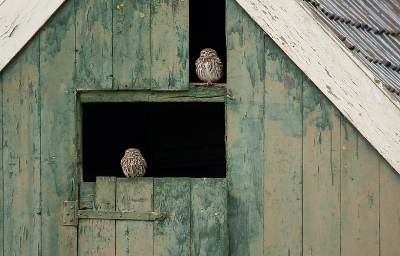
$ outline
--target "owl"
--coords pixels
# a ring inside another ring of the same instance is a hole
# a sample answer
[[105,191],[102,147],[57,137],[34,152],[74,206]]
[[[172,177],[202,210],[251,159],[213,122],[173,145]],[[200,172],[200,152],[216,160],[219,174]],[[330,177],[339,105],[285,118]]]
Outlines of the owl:
[[121,160],[121,166],[125,176],[129,178],[140,177],[144,176],[147,166],[146,160],[144,158],[139,150],[135,148],[130,148],[126,150],[125,149],[125,154]]
[[207,85],[211,85],[213,83],[218,81],[223,75],[223,65],[220,59],[217,55],[216,51],[210,48],[204,48],[200,53],[200,57],[196,60],[195,64],[196,68],[196,73],[200,80],[207,82]]

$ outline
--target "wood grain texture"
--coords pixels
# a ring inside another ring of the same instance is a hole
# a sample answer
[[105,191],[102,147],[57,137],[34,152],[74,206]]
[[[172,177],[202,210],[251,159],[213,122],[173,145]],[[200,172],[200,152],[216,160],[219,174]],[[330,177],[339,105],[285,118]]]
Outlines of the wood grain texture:
[[303,83],[303,174],[303,255],[340,255],[340,153],[341,149],[340,140],[340,127],[341,117],[340,113],[318,89],[313,83],[304,76]]
[[34,0],[30,1],[18,0],[2,0],[0,6],[0,16],[2,19],[0,29],[0,50],[1,54],[0,59],[0,70],[2,70],[7,64],[23,47],[43,25],[64,1],[65,0]]
[[[3,155],[4,151],[3,132],[4,128],[3,123],[4,105],[3,94],[3,89],[5,84],[4,81],[4,72],[8,72],[4,70],[2,74],[0,71],[0,127],[0,143],[2,150],[0,154],[0,186],[3,188],[5,187],[4,180],[4,172]],[[0,213],[0,227],[2,227],[3,231],[0,231],[0,244],[3,248],[1,249],[0,250],[0,256],[4,256],[4,211]],[[0,190],[0,209],[1,209],[5,209],[4,204],[4,199],[3,197],[4,193],[4,189],[1,189]]]
[[395,255],[399,253],[400,227],[400,177],[398,174],[384,159],[380,158],[379,162],[380,174],[380,189],[379,193],[380,197],[379,205],[380,209],[379,215],[380,219],[379,225],[380,247],[380,255]]
[[[244,11],[233,1],[227,1],[227,55],[228,59],[227,66],[227,85],[233,96],[234,100],[228,99],[226,104],[227,144],[227,161],[229,185],[229,254],[234,255],[263,255],[265,238],[264,237],[264,203],[263,194],[264,186],[263,182],[264,168],[264,85],[265,68],[264,55],[264,36],[259,28]],[[254,42],[260,43],[262,47],[255,47]]]
[[227,215],[228,211],[227,206],[227,179],[205,179],[191,179],[191,255],[202,255],[217,256],[228,255],[228,226]]
[[112,10],[112,1],[104,0],[100,1],[90,0],[79,0],[75,1],[76,19],[76,87],[79,89],[99,89],[112,88],[112,64],[113,59],[112,44],[113,39],[112,30],[113,23]]
[[278,47],[270,38],[266,37],[265,42],[265,94],[265,116],[263,127],[265,133],[263,158],[264,162],[264,217],[264,251],[274,255],[302,255],[302,163],[303,159],[302,145],[303,141],[302,120],[302,87],[303,77],[301,72],[295,65]]
[[[115,248],[115,220],[113,220],[81,219],[79,222],[79,235],[78,248],[79,250],[78,255],[98,255],[111,256],[116,255]],[[116,177],[97,177],[96,181],[95,200],[94,209],[98,211],[115,211]]]
[[[373,74],[343,46],[331,31],[324,26],[300,0],[277,1],[271,0],[236,0],[259,25],[314,83],[341,112],[377,150],[391,165],[396,171],[400,173],[400,160],[398,156],[400,149],[400,104],[380,83],[376,83]],[[362,84],[363,90],[359,89]]]
[[166,212],[167,216],[165,220],[154,223],[154,255],[162,256],[171,255],[169,256],[182,255],[190,255],[190,204],[191,192],[190,179],[184,178],[154,178],[154,211],[159,212]]
[[79,209],[94,209],[95,194],[96,184],[95,182],[82,182],[80,183],[79,184]]
[[[153,255],[153,229],[154,221],[116,221],[116,255]],[[116,199],[116,211],[129,212],[133,211],[136,212],[153,212],[153,178],[137,178],[139,179],[117,178]]]
[[151,53],[150,33],[151,35],[150,22],[151,18],[150,11],[150,1],[137,0],[127,1],[114,0],[112,8],[113,12],[113,67],[114,89],[149,89],[151,80],[150,78],[151,70]]
[[341,243],[341,255],[379,255],[379,179],[380,174],[379,167],[379,156],[373,148],[357,131],[347,120],[343,120],[341,128],[341,143],[342,147],[341,154]]
[[204,88],[192,88],[187,91],[183,91],[177,92],[173,91],[171,92],[149,91],[94,91],[80,92],[79,96],[82,103],[97,102],[225,102],[226,94],[226,90],[222,89]]
[[4,157],[4,185],[2,187],[5,199],[2,211],[5,217],[4,232],[4,255],[40,255],[41,245],[40,191],[40,131],[39,96],[39,37],[35,36],[26,46],[16,58],[5,70],[6,72],[3,78],[4,100],[4,123],[3,127],[4,137],[3,151]]
[[189,85],[189,0],[182,1],[180,0],[153,0],[151,8],[151,79],[151,90],[187,90]]
[[42,204],[42,255],[77,255],[77,227],[61,225],[62,213],[62,201],[77,201],[77,197],[76,154],[76,138],[75,109],[76,105],[74,80],[75,74],[75,28],[74,1],[67,1],[40,31],[40,94],[41,102],[40,106],[41,114],[41,140],[41,188]]

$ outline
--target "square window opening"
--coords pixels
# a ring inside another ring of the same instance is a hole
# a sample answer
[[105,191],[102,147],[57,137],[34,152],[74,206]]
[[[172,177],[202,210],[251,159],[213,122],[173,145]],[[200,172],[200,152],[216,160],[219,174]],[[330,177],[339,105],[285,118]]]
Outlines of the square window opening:
[[94,182],[97,176],[109,176],[124,177],[120,163],[126,149],[131,148],[138,148],[147,161],[147,168],[145,177],[163,177],[222,178],[226,177],[225,138],[225,104],[221,102],[177,103],[169,103],[142,102],[138,103],[82,103],[82,146],[83,178],[85,182]]

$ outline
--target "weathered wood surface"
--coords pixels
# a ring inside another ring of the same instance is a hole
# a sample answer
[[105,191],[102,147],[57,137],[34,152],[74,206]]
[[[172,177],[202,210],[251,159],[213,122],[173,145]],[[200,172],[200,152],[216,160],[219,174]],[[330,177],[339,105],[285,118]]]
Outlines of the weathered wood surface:
[[228,255],[228,243],[227,210],[227,179],[205,179],[191,179],[191,246],[191,251],[190,255],[213,255],[217,256]]
[[79,185],[79,209],[94,209],[95,192],[96,184],[95,182],[81,182]]
[[[0,132],[0,144],[2,149],[0,155],[0,184],[3,188],[0,189],[0,209],[4,209],[4,197],[3,199],[4,191],[4,173],[3,154],[4,150],[3,135],[3,128],[4,130],[3,121],[3,115],[4,111],[3,102],[3,90],[5,86],[4,78],[4,72],[8,72],[4,70],[2,74],[0,71],[0,123],[1,127]],[[0,231],[0,245],[4,245],[4,213],[0,213],[0,227],[3,227],[3,231]],[[0,250],[0,256],[4,256],[4,248]]]
[[[262,37],[262,32],[240,8],[232,2],[228,2],[228,89],[228,138],[229,216],[233,218],[230,222],[229,239],[230,255],[304,254],[353,255],[357,254],[384,255],[396,255],[399,250],[400,225],[398,221],[400,180],[398,175],[376,152],[312,84],[267,37]],[[77,194],[75,128],[75,72],[81,72],[75,63],[75,20],[73,2],[69,1],[41,31],[39,39],[34,39],[27,47],[1,74],[2,108],[2,145],[0,182],[4,199],[0,196],[0,204],[4,212],[0,216],[0,226],[5,227],[0,235],[1,255],[11,255],[15,252],[21,255],[77,255],[77,228],[61,225],[62,201],[76,200]],[[188,214],[195,209],[185,206],[174,210],[175,199],[164,200],[165,194],[155,187],[158,199],[153,201],[154,208],[172,209],[170,222],[156,224],[155,251],[161,255],[165,252],[160,248],[163,242],[172,248],[170,255],[189,254],[199,248],[190,244],[189,234],[198,234],[190,228]],[[177,101],[213,101],[224,102],[226,91],[207,88],[196,88],[185,93],[96,91],[80,93],[82,102]],[[177,182],[186,191],[196,191],[185,182],[160,180],[167,192],[178,199],[178,205],[185,205],[181,198],[196,202],[191,193],[179,194]],[[173,238],[175,244],[162,235],[182,234],[186,239]],[[9,219],[7,214],[17,214],[19,218]],[[205,237],[198,237],[200,242],[210,243]],[[179,219],[185,224],[177,225],[178,231],[173,231]],[[39,139],[40,145],[33,147],[32,142]],[[35,136],[35,130],[40,131],[41,137]],[[34,65],[39,54],[40,64]],[[19,139],[23,135],[29,143]],[[219,223],[211,222],[211,226]]]
[[[125,221],[116,221],[116,255],[153,255],[153,229],[154,221],[131,221],[127,220]],[[143,178],[137,179],[117,178],[116,197],[116,210],[124,212],[132,211],[141,212],[149,212],[153,211],[153,178]]]
[[[233,1],[227,1],[227,54],[228,62],[227,83],[234,99],[228,99],[226,104],[227,112],[227,159],[229,186],[229,255],[264,255],[264,243],[268,238],[264,238],[264,203],[263,199],[264,183],[264,127],[264,78],[265,74],[263,36],[262,32],[243,10]],[[254,42],[259,42],[262,47],[254,47]]]
[[162,220],[151,221],[125,220],[102,220],[101,217],[94,219],[79,219],[79,234],[78,255],[199,255],[228,255],[228,240],[227,179],[154,178],[143,178],[133,179],[109,177],[97,177],[96,183],[80,183],[82,189],[80,196],[86,199],[92,196],[95,190],[94,210],[101,211],[132,212],[166,212],[166,218]]
[[112,88],[112,70],[113,62],[112,42],[113,38],[112,33],[112,1],[106,0],[99,1],[95,0],[75,0],[76,20],[76,82],[77,89],[99,89]]
[[379,180],[380,175],[379,164],[379,156],[369,143],[366,141],[348,121],[342,121],[341,142],[342,146],[341,155],[341,255],[379,255]]
[[[116,239],[115,224],[115,220],[82,219],[84,220],[79,220],[79,224],[78,255],[98,255],[111,256],[116,255],[115,246]],[[95,197],[94,208],[98,211],[115,211],[115,200],[116,192],[115,188],[116,184],[116,177],[97,177],[96,182]]]
[[138,0],[128,1],[124,1],[114,0],[112,8],[114,20],[113,23],[113,68],[114,89],[150,89],[151,77],[151,63],[150,20],[151,20],[150,9],[151,1],[142,1]]
[[303,180],[303,255],[340,255],[340,219],[340,180],[340,153],[341,149],[340,138],[340,130],[341,117],[340,113],[312,83],[304,75],[303,83]]
[[41,210],[42,224],[41,228],[42,234],[42,255],[77,255],[77,231],[76,227],[61,225],[63,201],[73,201],[77,199],[76,153],[76,145],[75,140],[76,136],[75,111],[76,106],[74,76],[75,78],[75,28],[74,1],[67,1],[42,29],[40,35],[40,104],[41,142],[41,197],[42,203]]
[[0,72],[6,65],[12,59],[43,25],[64,1],[65,0],[32,0],[28,1],[22,0],[2,0],[0,3],[0,15],[1,19],[0,26]]
[[21,57],[12,62],[5,70],[7,74],[3,80],[4,100],[4,114],[3,123],[4,142],[2,151],[4,158],[3,166],[4,170],[4,185],[2,182],[2,189],[5,200],[1,211],[4,216],[4,245],[4,255],[40,255],[41,243],[40,190],[40,127],[39,94],[39,37],[35,36],[21,53]]
[[225,102],[226,94],[227,93],[225,89],[203,88],[201,87],[191,88],[191,89],[187,91],[176,92],[142,91],[83,91],[79,93],[80,100],[82,103],[97,102]]
[[155,223],[154,226],[154,255],[166,256],[181,255],[190,255],[190,202],[191,194],[190,179],[184,178],[175,179],[173,178],[154,178],[154,212],[167,212],[167,217],[164,221]]
[[151,61],[151,90],[187,90],[189,85],[189,1],[173,0],[153,0],[151,8]]
[[399,218],[400,214],[400,175],[380,156],[379,166],[380,170],[379,209],[379,241],[380,243],[379,250],[380,255],[397,255],[400,251],[399,247],[400,235],[400,222]]
[[[391,165],[400,174],[400,160],[398,156],[400,149],[400,103],[394,99],[380,83],[376,83],[373,74],[343,46],[328,29],[324,27],[306,6],[299,0],[278,1],[270,0],[236,0],[274,41],[315,84],[326,96],[377,150]],[[363,89],[359,90],[361,84]],[[340,55],[340,61],[337,60]]]
[[301,255],[302,251],[302,168],[303,158],[302,145],[303,141],[302,112],[302,73],[286,55],[268,38],[265,43],[265,101],[264,109],[265,117],[263,125],[264,135],[264,196],[264,251],[274,255]]

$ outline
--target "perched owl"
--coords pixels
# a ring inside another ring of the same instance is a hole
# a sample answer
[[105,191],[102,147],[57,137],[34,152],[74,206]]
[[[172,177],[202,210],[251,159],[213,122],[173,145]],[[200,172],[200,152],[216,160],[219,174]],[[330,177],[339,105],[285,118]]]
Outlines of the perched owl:
[[216,51],[210,48],[204,48],[200,53],[200,57],[196,60],[195,64],[196,68],[196,73],[200,80],[207,82],[207,85],[211,85],[213,83],[218,81],[223,75],[223,65],[220,59],[217,55]]
[[130,148],[126,150],[125,149],[125,154],[121,160],[121,166],[125,176],[129,178],[140,177],[144,176],[147,166],[146,160],[144,158],[139,150],[135,148]]

